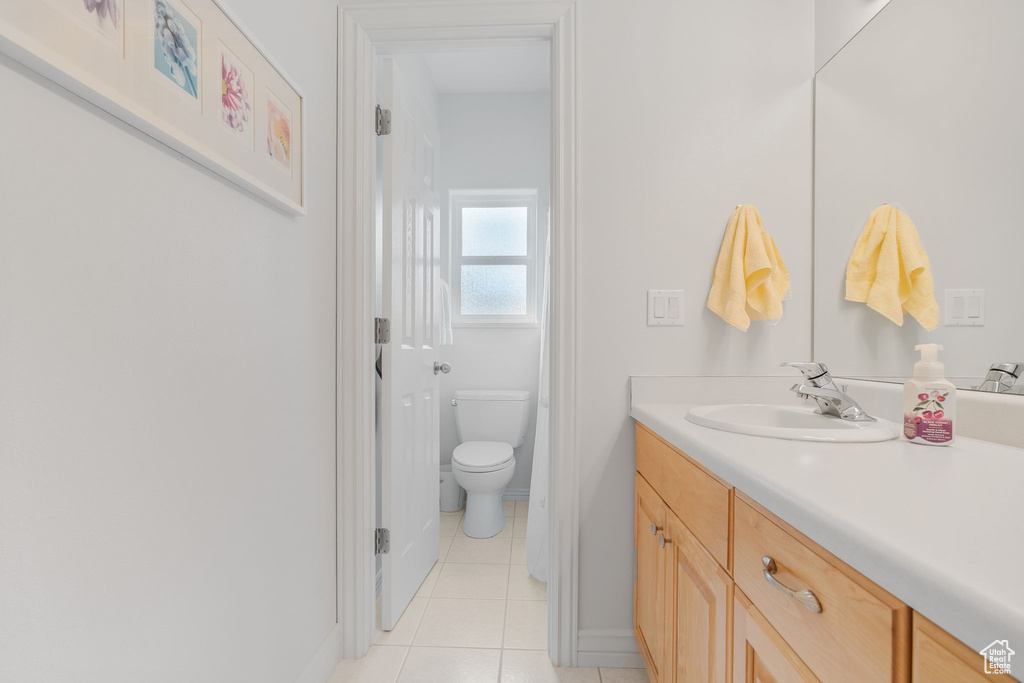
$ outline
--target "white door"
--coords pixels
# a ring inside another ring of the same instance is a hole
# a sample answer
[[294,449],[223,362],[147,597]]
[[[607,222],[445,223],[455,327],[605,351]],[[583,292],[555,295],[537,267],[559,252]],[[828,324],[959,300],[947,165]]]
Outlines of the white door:
[[391,321],[391,341],[382,348],[382,525],[390,531],[390,551],[382,557],[382,629],[392,629],[438,558],[439,511],[439,382],[435,368],[439,330],[439,206],[434,187],[437,174],[439,134],[393,59],[383,59],[380,81],[379,105],[391,111],[391,134],[382,137],[383,210],[383,315]]

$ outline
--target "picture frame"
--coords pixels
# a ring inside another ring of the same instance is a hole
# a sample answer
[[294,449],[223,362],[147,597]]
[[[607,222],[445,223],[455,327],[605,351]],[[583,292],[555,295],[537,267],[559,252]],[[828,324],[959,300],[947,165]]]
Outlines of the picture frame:
[[306,215],[305,95],[223,0],[0,0],[0,52],[281,210],[293,215]]

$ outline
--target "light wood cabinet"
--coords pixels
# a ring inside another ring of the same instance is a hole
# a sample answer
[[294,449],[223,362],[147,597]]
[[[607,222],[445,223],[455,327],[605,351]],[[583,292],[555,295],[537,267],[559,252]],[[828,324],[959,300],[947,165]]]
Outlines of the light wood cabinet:
[[[827,552],[744,497],[737,496],[734,510],[735,558],[734,576],[738,586],[816,675],[823,680],[850,680],[862,683],[906,680],[908,673],[903,665],[908,656],[910,609]],[[800,601],[797,597],[817,601],[817,610]],[[765,558],[770,558],[771,570],[765,568]],[[787,589],[802,594],[794,596]]]
[[729,568],[729,551],[730,545],[729,524],[732,490],[730,486],[690,459],[685,457],[645,427],[638,425],[636,433],[636,456],[637,470],[646,479],[668,506],[678,515],[709,553],[724,567]]
[[734,610],[733,653],[733,682],[738,683],[792,683],[815,682],[819,680],[743,594],[737,589]]
[[675,515],[670,512],[667,519],[669,565],[666,578],[669,586],[669,675],[662,679],[663,683],[725,683],[729,680],[730,622],[733,591],[733,583],[728,574]]
[[664,547],[664,537],[667,512],[665,505],[643,477],[637,474],[635,478],[635,527],[636,577],[634,592],[634,633],[645,662],[650,679],[656,683],[665,681],[667,633],[666,606],[668,554]]
[[1015,680],[1010,676],[1005,674],[987,674],[983,657],[916,612],[913,617],[913,627],[912,682],[917,683],[1004,683]]
[[982,657],[789,525],[742,494],[642,425],[637,423],[635,534],[637,571],[634,601],[634,634],[653,683],[783,683],[794,681],[925,683],[1012,681],[1010,675],[985,675]]

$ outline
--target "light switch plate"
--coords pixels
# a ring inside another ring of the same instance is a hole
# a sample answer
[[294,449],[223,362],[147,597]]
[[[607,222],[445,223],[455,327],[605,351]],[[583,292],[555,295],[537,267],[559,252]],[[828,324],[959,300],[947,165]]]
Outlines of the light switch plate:
[[985,326],[985,289],[945,289],[945,326]]
[[648,326],[684,326],[685,290],[648,290],[647,297]]

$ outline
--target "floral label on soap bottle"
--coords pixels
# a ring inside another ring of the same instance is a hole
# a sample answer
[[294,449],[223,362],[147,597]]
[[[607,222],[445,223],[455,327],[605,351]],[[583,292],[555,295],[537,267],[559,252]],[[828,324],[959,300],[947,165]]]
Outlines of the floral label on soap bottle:
[[943,443],[953,440],[953,426],[951,421],[945,418],[943,406],[948,397],[949,392],[932,391],[927,393],[918,394],[918,401],[911,414],[905,415],[904,432],[907,439],[919,438],[932,443]]

